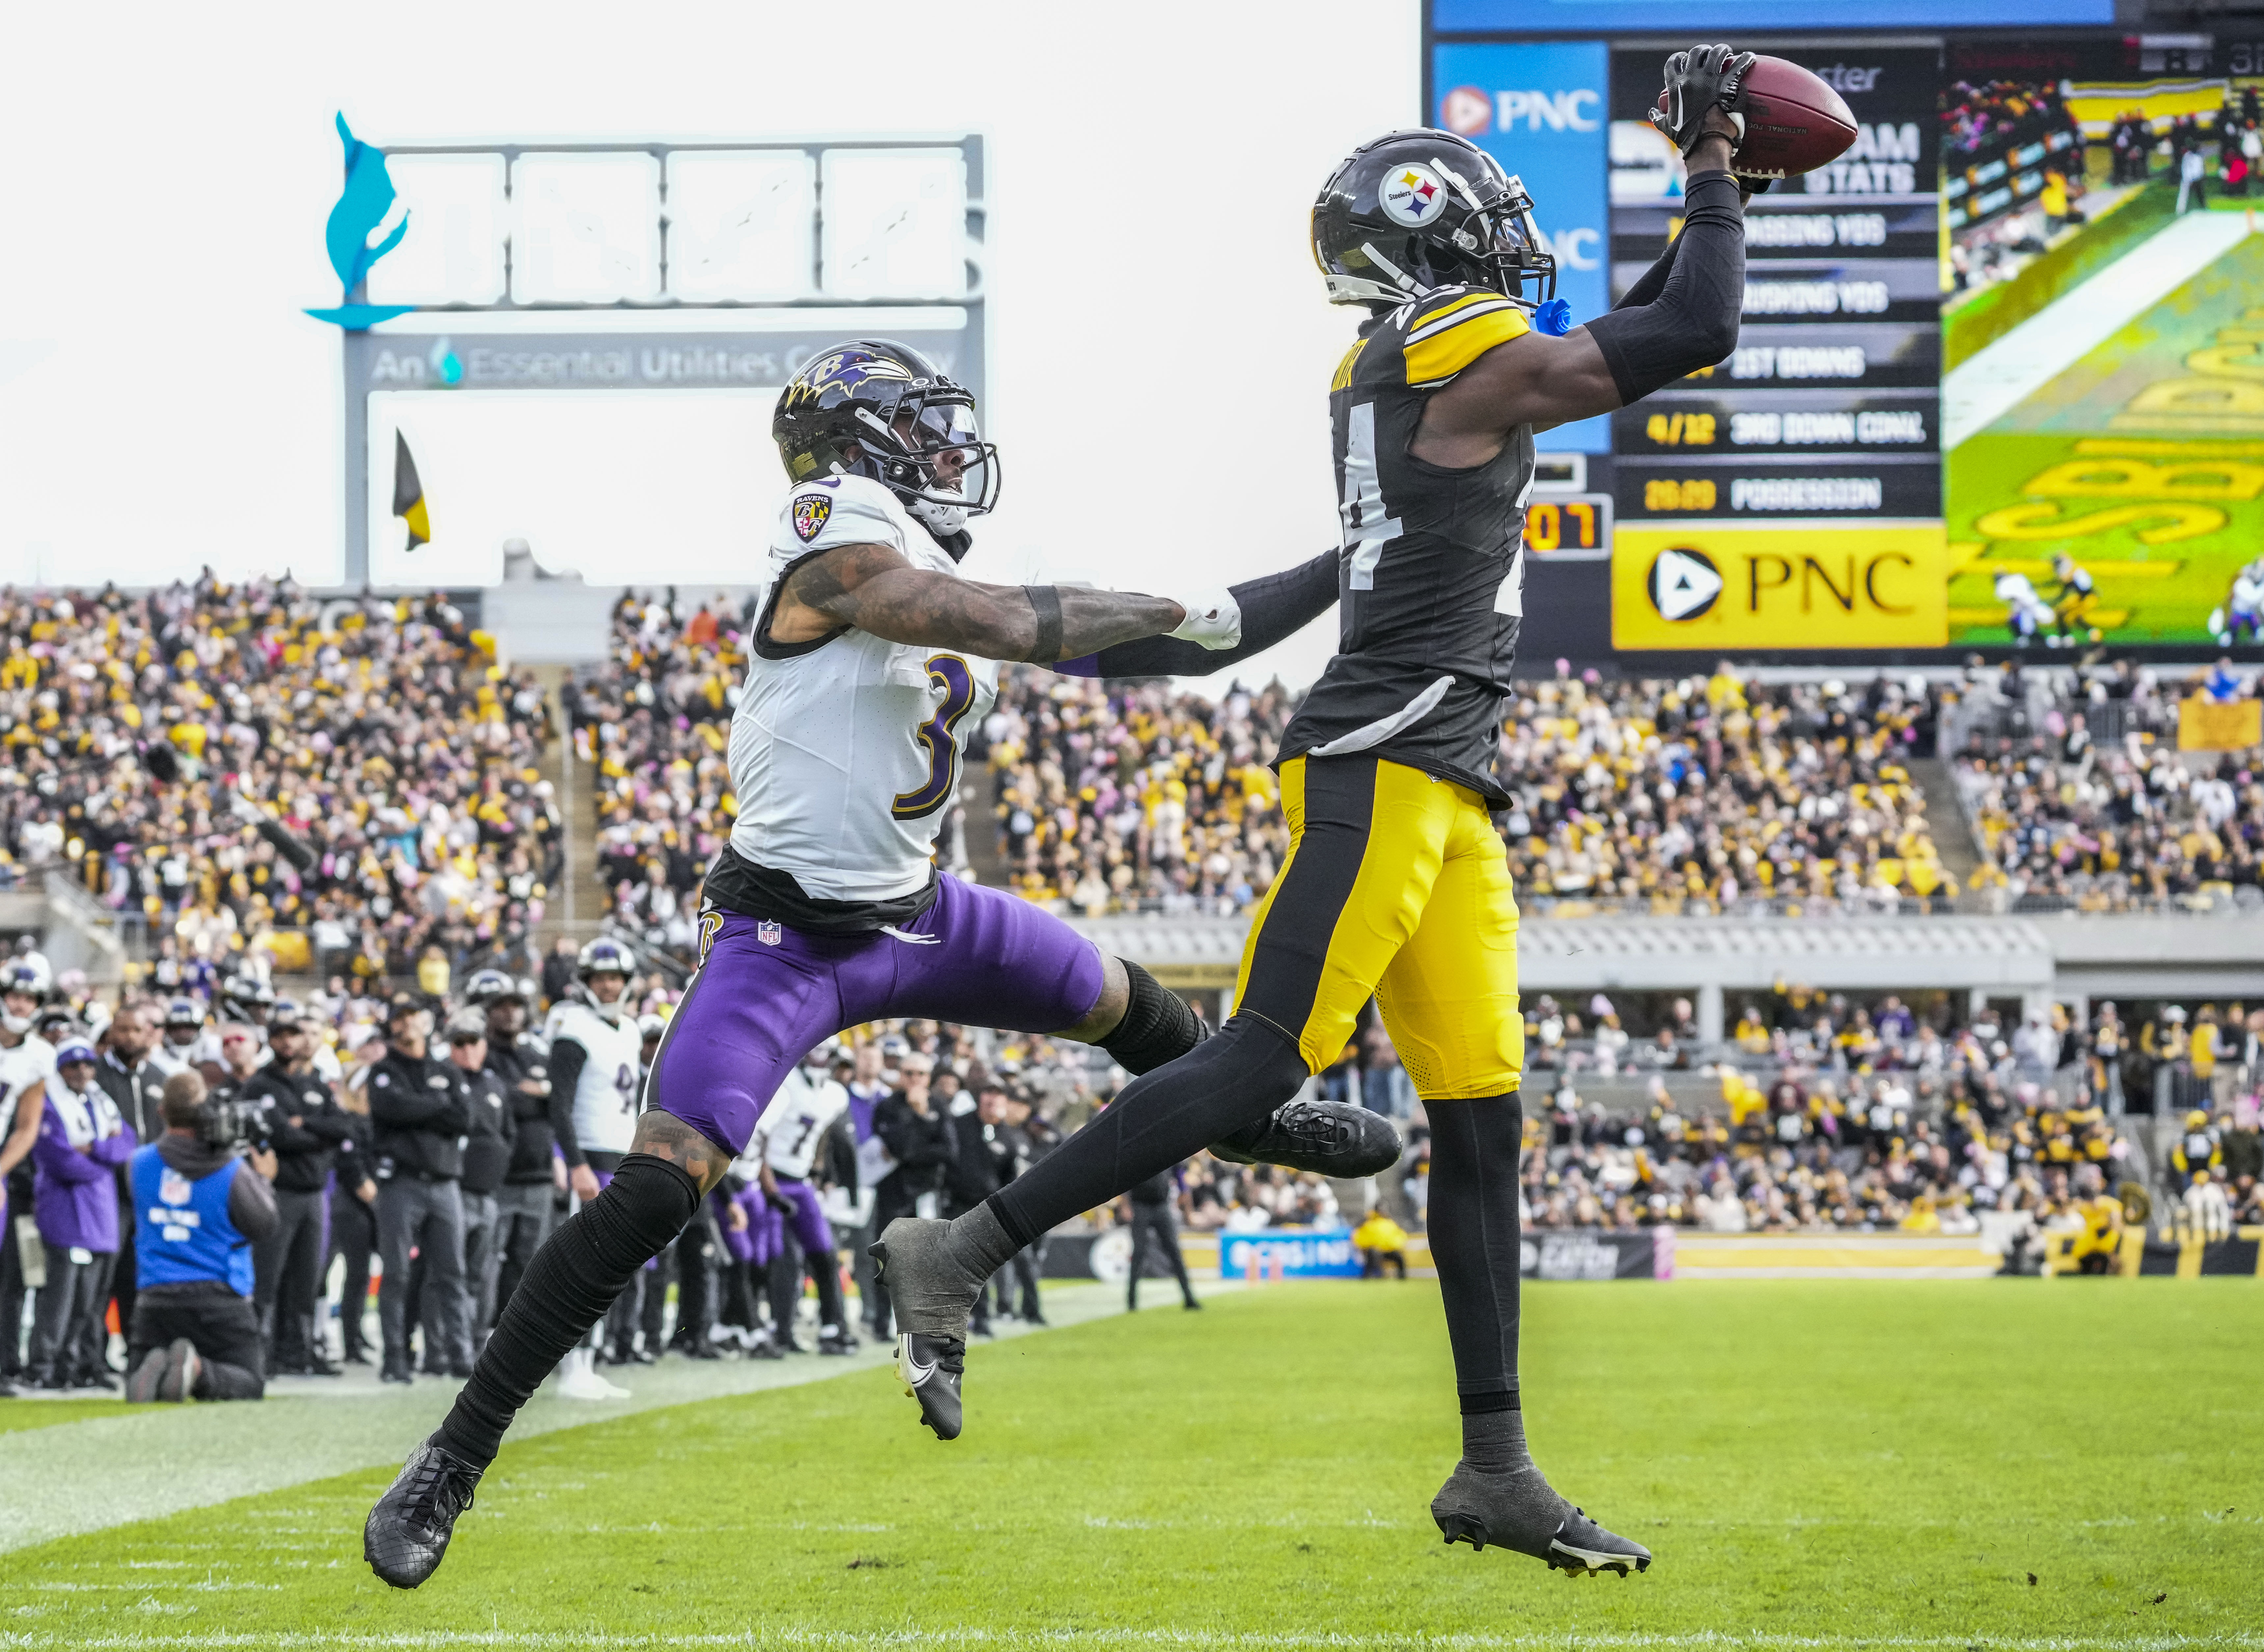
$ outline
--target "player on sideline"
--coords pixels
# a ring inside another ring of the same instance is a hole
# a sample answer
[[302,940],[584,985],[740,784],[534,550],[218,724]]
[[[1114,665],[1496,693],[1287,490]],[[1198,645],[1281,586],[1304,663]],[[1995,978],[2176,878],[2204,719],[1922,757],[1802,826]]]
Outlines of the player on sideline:
[[1313,243],[1333,300],[1373,312],[1331,387],[1345,540],[1340,647],[1284,735],[1280,768],[1293,850],[1255,916],[1237,982],[1237,1011],[1215,1039],[1133,1084],[1096,1120],[977,1209],[948,1222],[897,1219],[874,1249],[915,1367],[937,1372],[915,1388],[925,1424],[948,1440],[962,1420],[955,1367],[975,1293],[1004,1258],[1071,1214],[1096,1207],[1270,1109],[1334,1058],[1373,992],[1434,1131],[1429,1219],[1462,1409],[1463,1457],[1432,1507],[1446,1540],[1508,1547],[1571,1573],[1648,1567],[1649,1551],[1604,1529],[1556,1494],[1527,1453],[1517,1379],[1521,1026],[1515,986],[1517,906],[1488,805],[1507,806],[1491,768],[1521,610],[1521,507],[1534,479],[1533,431],[1626,405],[1731,353],[1743,297],[1742,190],[1731,171],[1735,108],[1752,56],[1705,46],[1668,59],[1666,133],[1688,156],[1685,228],[1617,309],[1563,336],[1561,314],[1524,298],[1526,280],[1552,289],[1554,265],[1520,185],[1475,146],[1442,132],[1399,132],[1357,150],[1326,184],[1313,212]]
[[[537,1253],[440,1430],[415,1452],[366,1522],[365,1556],[389,1584],[413,1588],[432,1574],[513,1415],[642,1266],[672,1240],[747,1144],[779,1082],[819,1040],[872,1019],[911,1018],[993,1025],[1098,1044],[1129,1072],[1146,1072],[1196,1046],[1206,1029],[1140,966],[1107,956],[1063,923],[1017,896],[937,875],[933,840],[958,781],[965,734],[988,713],[1001,660],[1109,677],[1206,673],[1286,638],[1338,599],[1335,549],[1288,572],[1182,599],[1068,587],[987,585],[963,576],[967,517],[990,509],[997,492],[997,453],[978,437],[972,399],[916,351],[888,341],[857,341],[814,359],[781,396],[773,426],[793,485],[771,551],[728,754],[739,808],[732,837],[707,875],[700,964],[657,1054],[633,1141],[607,1186]],[[1357,1178],[1396,1163],[1401,1144],[1388,1123],[1361,1109],[1319,1103],[1268,1104],[1207,1144],[1223,1155]]]

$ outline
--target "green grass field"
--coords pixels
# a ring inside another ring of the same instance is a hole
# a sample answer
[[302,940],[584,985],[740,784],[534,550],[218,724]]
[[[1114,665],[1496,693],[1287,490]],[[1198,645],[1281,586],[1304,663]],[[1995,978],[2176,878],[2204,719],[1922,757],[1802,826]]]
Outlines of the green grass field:
[[1658,1552],[1648,1576],[1569,1580],[1523,1558],[1441,1547],[1426,1507],[1456,1452],[1442,1321],[1432,1284],[1289,1285],[1216,1297],[1203,1315],[1151,1311],[973,1351],[968,1436],[947,1447],[920,1433],[892,1380],[877,1371],[545,1434],[505,1450],[434,1583],[408,1596],[375,1583],[359,1559],[359,1522],[388,1474],[373,1471],[0,1555],[0,1646],[959,1644],[2137,1647],[2264,1645],[2264,1298],[2251,1281],[1544,1286],[1527,1292],[1528,1418],[1539,1453],[1562,1490]]

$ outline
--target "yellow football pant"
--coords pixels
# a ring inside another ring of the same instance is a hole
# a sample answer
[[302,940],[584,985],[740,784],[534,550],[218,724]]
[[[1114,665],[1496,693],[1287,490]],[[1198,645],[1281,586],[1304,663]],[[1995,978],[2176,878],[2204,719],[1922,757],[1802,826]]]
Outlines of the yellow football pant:
[[1517,909],[1504,847],[1477,793],[1389,759],[1359,756],[1292,759],[1281,765],[1281,800],[1292,841],[1290,854],[1255,915],[1237,979],[1237,1011],[1263,1020],[1295,1042],[1310,1071],[1319,1073],[1340,1057],[1365,1000],[1375,995],[1399,1057],[1418,1092],[1426,1099],[1485,1098],[1519,1089],[1524,1038],[1517,990]]

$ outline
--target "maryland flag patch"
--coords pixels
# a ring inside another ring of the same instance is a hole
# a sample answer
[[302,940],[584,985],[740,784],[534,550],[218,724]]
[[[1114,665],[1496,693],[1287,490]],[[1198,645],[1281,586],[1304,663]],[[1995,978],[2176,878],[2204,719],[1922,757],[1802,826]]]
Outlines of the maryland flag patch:
[[811,494],[796,499],[793,505],[792,518],[795,528],[801,540],[807,542],[814,539],[825,524],[831,515],[831,500],[823,495]]

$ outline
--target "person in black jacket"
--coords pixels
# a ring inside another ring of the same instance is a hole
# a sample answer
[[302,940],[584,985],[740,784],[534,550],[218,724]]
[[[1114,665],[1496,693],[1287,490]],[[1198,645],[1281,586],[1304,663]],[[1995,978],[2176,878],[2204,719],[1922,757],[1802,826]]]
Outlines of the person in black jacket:
[[[873,1113],[874,1135],[884,1144],[893,1166],[876,1183],[872,1231],[879,1232],[894,1218],[915,1214],[923,1198],[935,1193],[941,1185],[944,1170],[953,1156],[953,1141],[944,1116],[931,1105],[930,1086],[932,1064],[929,1057],[915,1052],[903,1057],[899,1068],[902,1087],[877,1104]],[[892,1336],[888,1293],[877,1291],[871,1319],[877,1339]]]
[[[143,1144],[157,1140],[166,1130],[159,1112],[165,1074],[149,1057],[160,1040],[158,1006],[145,1000],[125,1004],[103,1030],[96,1070],[96,1082],[108,1094]],[[110,1286],[122,1326],[131,1322],[137,1281],[133,1238],[134,1203],[122,1167],[120,1175],[120,1246]]]
[[460,1182],[470,1115],[449,1063],[429,1055],[431,1017],[421,997],[403,992],[389,1002],[387,1054],[371,1070],[367,1083],[378,1182],[377,1225],[382,1273],[379,1295],[383,1344],[381,1380],[405,1383],[412,1380],[406,1312],[412,1247],[426,1261],[424,1320],[450,1375],[468,1376],[472,1366],[465,1300],[463,1214]]
[[554,1149],[571,1096],[555,1090],[549,1076],[548,1046],[526,1026],[528,1005],[521,987],[501,970],[483,970],[467,985],[468,1002],[483,1011],[486,1020],[486,1070],[501,1083],[509,1099],[514,1130],[511,1158],[501,1184],[495,1191],[497,1225],[488,1246],[489,1274],[479,1281],[484,1322],[492,1323],[553,1227],[555,1194],[562,1190],[563,1164]]
[[328,1083],[312,1067],[314,1032],[292,1004],[279,1004],[269,1025],[270,1063],[256,1070],[242,1085],[243,1099],[259,1111],[260,1133],[278,1156],[274,1187],[279,1221],[272,1234],[254,1246],[255,1301],[272,1373],[337,1375],[313,1330],[323,1256],[325,1191],[340,1147],[353,1135],[353,1122],[338,1105]]
[[369,1116],[366,1068],[358,1057],[338,1098],[353,1133],[338,1149],[330,1214],[332,1254],[344,1261],[344,1273],[337,1314],[341,1333],[341,1356],[346,1365],[369,1364],[365,1327],[370,1290],[371,1262],[376,1248],[374,1128]]
[[[956,1097],[942,1116],[951,1151],[943,1170],[943,1214],[948,1219],[975,1209],[1014,1176],[1012,1140],[1005,1131],[1008,1092],[1002,1080],[988,1076],[978,1082],[972,1097]],[[990,1336],[990,1292],[987,1286],[978,1294],[970,1318],[970,1330],[977,1336]]]
[[466,1288],[471,1302],[470,1334],[477,1340],[491,1322],[498,1257],[496,1248],[499,1222],[497,1194],[514,1160],[517,1132],[515,1112],[503,1083],[488,1068],[487,1017],[480,1010],[467,1008],[451,1019],[448,1028],[449,1060],[456,1070],[457,1089],[471,1118],[460,1184],[464,1211]]

